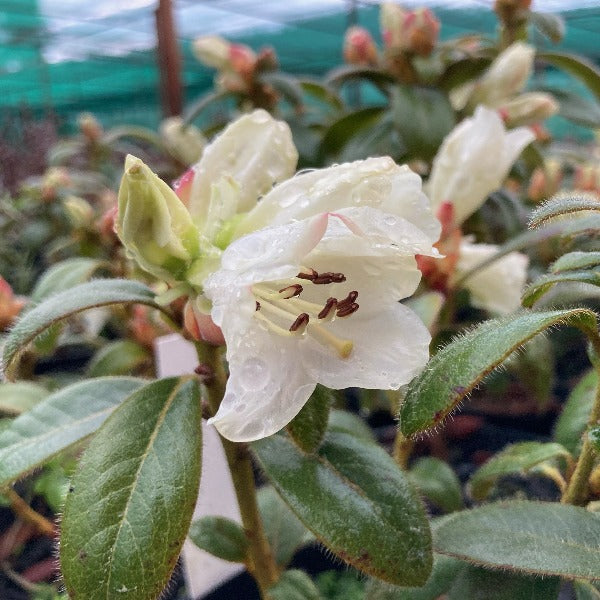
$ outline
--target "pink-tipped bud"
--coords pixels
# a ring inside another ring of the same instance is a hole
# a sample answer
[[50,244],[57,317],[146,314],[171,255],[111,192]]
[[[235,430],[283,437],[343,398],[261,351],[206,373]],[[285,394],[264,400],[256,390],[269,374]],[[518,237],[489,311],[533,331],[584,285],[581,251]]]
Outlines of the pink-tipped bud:
[[193,43],[193,51],[197,59],[205,65],[221,70],[226,69],[229,63],[230,42],[219,36],[213,35],[208,35],[197,38]]
[[559,105],[556,101],[550,94],[538,92],[530,92],[518,96],[502,104],[498,110],[503,120],[509,127],[513,127],[532,124],[543,120],[557,113],[559,109]]
[[274,49],[271,47],[266,47],[261,49],[258,53],[256,57],[256,71],[269,71],[277,69],[279,65],[278,59]]
[[0,331],[3,331],[9,327],[20,312],[25,304],[25,300],[17,297],[14,295],[13,290],[9,283],[0,275]]
[[172,187],[176,194],[184,205],[188,208],[191,194],[193,181],[196,173],[195,169],[192,167],[186,171],[176,180],[172,183]]
[[528,188],[528,196],[535,202],[539,202],[555,194],[559,190],[563,176],[563,172],[561,164],[556,160],[552,159],[548,159],[545,164],[545,168],[536,168],[532,174]]
[[440,23],[432,11],[427,8],[420,8],[407,14],[404,20],[403,27],[404,48],[408,51],[420,56],[429,56],[433,50],[437,42],[440,29]]
[[91,143],[97,143],[102,136],[103,132],[102,126],[100,124],[93,114],[89,113],[83,113],[78,116],[78,124],[81,132],[86,139]]
[[228,67],[235,73],[247,81],[252,79],[255,71],[257,58],[253,50],[247,46],[242,44],[231,44],[229,50],[229,63]]
[[348,29],[345,36],[343,53],[345,61],[350,64],[361,66],[369,66],[377,64],[378,55],[375,43],[370,33],[362,27],[355,26]]
[[394,50],[399,50],[403,49],[403,36],[402,32],[403,26],[407,13],[400,5],[394,3],[386,2],[380,6],[380,28],[384,44],[387,49]]
[[195,303],[192,299],[188,299],[184,309],[184,327],[188,334],[196,341],[203,341],[216,346],[225,344],[224,336],[221,330],[212,320],[211,315],[200,312],[197,308]]

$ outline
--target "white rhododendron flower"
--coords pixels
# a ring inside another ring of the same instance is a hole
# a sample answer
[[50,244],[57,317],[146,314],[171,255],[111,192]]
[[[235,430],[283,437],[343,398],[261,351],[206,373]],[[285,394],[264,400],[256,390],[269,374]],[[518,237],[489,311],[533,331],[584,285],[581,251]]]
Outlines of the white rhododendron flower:
[[440,225],[432,214],[417,175],[384,156],[301,174],[277,186],[265,196],[240,224],[235,240],[224,250],[220,268],[203,282],[205,294],[212,302],[212,317],[225,336],[230,373],[225,397],[213,422],[223,436],[235,441],[247,441],[267,436],[284,427],[303,407],[318,382],[335,389],[353,386],[393,390],[411,380],[428,361],[429,333],[416,315],[397,301],[414,293],[421,277],[414,255],[438,255],[433,246],[440,234]]
[[531,129],[520,127],[507,132],[498,112],[479,105],[473,117],[464,120],[456,126],[444,140],[435,158],[427,188],[432,207],[435,211],[445,201],[453,204],[456,224],[460,224],[480,207],[490,193],[500,188],[512,165],[525,147],[535,139]]
[[[466,279],[462,285],[470,291],[472,305],[495,314],[506,314],[517,310],[521,305],[521,293],[525,285],[529,260],[527,256],[518,252],[512,252],[507,255],[493,262]],[[490,244],[475,244],[466,238],[461,241],[459,258],[456,267],[454,278],[458,278],[498,252],[498,246]]]

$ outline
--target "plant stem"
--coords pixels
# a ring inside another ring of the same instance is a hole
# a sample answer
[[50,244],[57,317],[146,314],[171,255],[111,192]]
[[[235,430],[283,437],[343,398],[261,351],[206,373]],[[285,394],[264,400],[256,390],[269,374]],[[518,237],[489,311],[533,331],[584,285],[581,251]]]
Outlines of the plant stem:
[[[268,588],[274,584],[279,578],[279,571],[274,559],[272,551],[266,537],[258,507],[253,468],[247,444],[231,442],[220,435],[230,470],[245,533],[249,543],[249,558],[247,566],[249,571],[254,577],[258,585],[262,598],[268,598]],[[226,375],[219,349],[215,347],[196,343],[199,360],[211,369],[214,374],[213,378],[205,384],[210,408],[214,414],[218,409],[225,391]]]
[[53,538],[56,534],[56,530],[54,524],[31,508],[28,503],[23,500],[12,488],[5,488],[2,492],[9,500],[11,508],[17,516],[21,518],[22,520],[31,524],[36,528],[38,532]]
[[600,338],[596,332],[588,335],[591,346],[591,352],[596,356],[592,361],[598,374],[598,382],[595,399],[584,436],[582,448],[573,473],[571,477],[568,485],[561,499],[561,503],[579,505],[584,505],[587,499],[588,493],[588,481],[593,468],[596,455],[596,451],[587,434],[587,430],[591,427],[600,424],[600,364],[598,360],[600,356]]
[[393,453],[393,457],[397,464],[405,471],[408,467],[408,462],[414,446],[414,443],[411,439],[404,437],[402,433],[398,429],[394,440]]

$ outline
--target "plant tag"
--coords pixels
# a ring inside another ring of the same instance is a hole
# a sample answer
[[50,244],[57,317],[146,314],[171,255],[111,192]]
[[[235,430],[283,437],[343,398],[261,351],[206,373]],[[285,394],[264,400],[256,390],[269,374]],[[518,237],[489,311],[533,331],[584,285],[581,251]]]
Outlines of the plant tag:
[[[220,516],[241,522],[238,505],[224,452],[215,428],[203,423],[203,460],[200,490],[193,517],[194,521],[204,516]],[[235,576],[245,568],[241,565],[227,562],[199,549],[187,538],[182,553],[185,569],[185,576],[189,595],[193,598],[198,598],[209,592],[225,581]],[[198,362],[194,346],[176,333],[158,338],[155,342],[155,352],[157,363],[157,373],[160,378],[192,373]]]

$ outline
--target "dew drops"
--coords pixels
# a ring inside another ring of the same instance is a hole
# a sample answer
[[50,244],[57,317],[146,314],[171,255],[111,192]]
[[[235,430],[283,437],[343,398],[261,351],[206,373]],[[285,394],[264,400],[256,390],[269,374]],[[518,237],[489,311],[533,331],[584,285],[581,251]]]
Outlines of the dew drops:
[[248,359],[242,364],[240,372],[240,381],[242,386],[249,391],[255,391],[263,389],[267,384],[269,380],[269,371],[267,363],[263,359],[253,357]]
[[392,226],[396,225],[397,221],[396,217],[392,215],[389,215],[384,218],[384,222],[389,226]]

